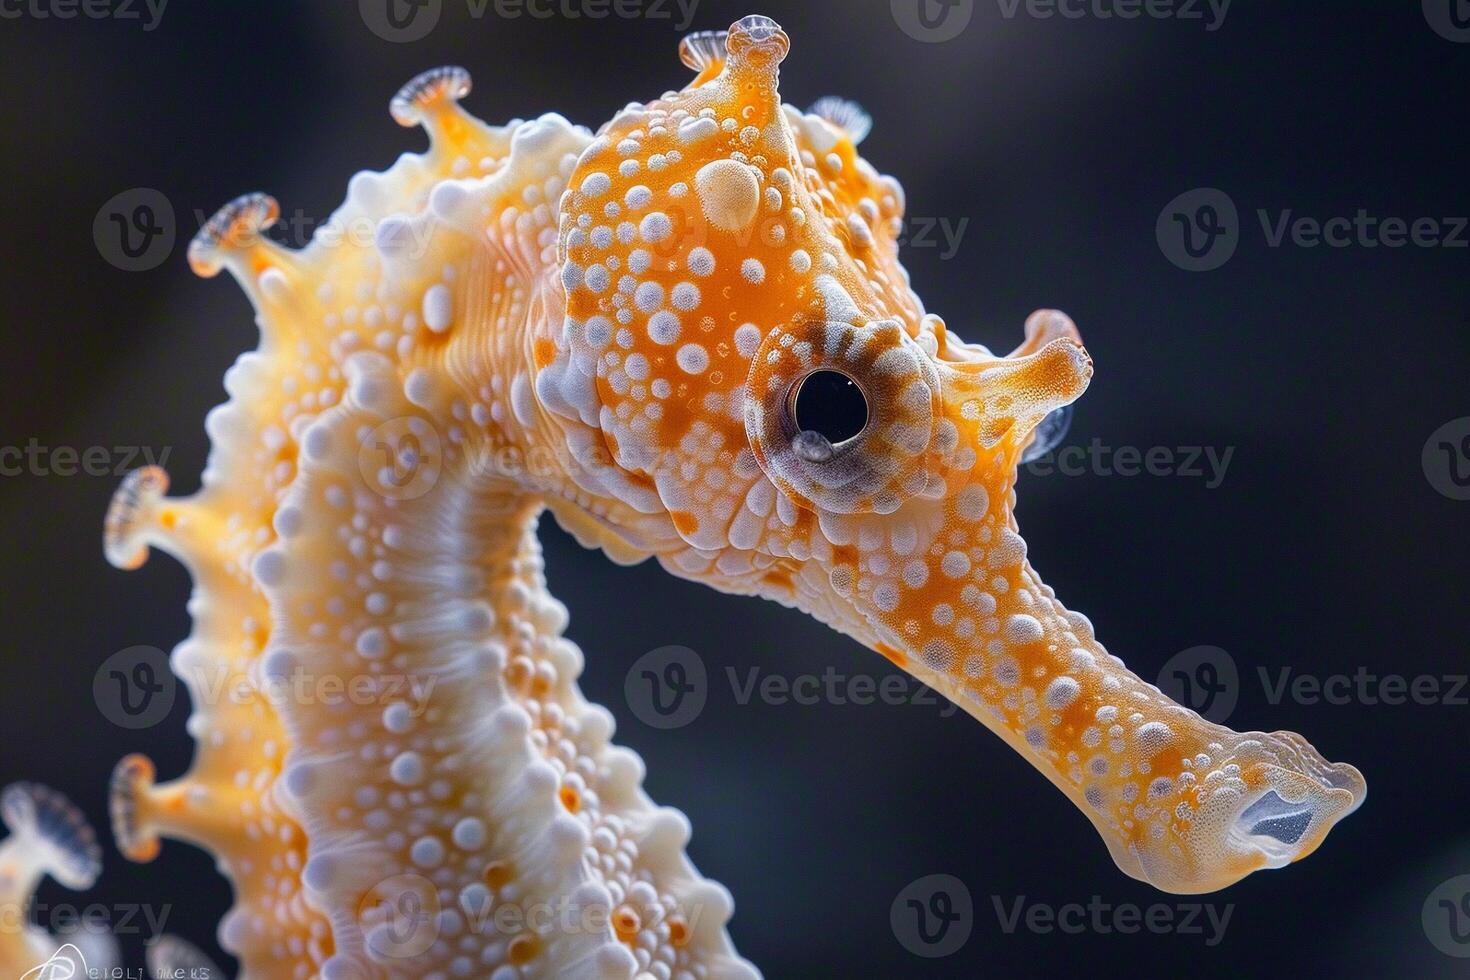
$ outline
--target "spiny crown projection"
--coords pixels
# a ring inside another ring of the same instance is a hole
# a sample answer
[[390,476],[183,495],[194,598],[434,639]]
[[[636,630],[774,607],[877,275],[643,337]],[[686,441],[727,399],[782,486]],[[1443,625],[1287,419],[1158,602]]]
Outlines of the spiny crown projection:
[[[279,209],[258,193],[231,202],[197,236],[188,258],[202,276],[228,269],[255,303],[262,341],[225,375],[230,399],[206,420],[213,449],[197,495],[171,499],[163,471],[148,467],[125,480],[106,519],[106,554],[117,566],[136,567],[155,546],[180,558],[195,576],[194,630],[172,657],[194,700],[195,764],[184,778],[158,784],[146,758],[125,757],[113,777],[112,829],[125,856],[149,861],[167,836],[208,847],[236,889],[219,937],[252,977],[751,977],[724,930],[733,903],[684,858],[689,823],[641,792],[642,760],[612,743],[613,716],[578,693],[582,653],[562,636],[567,612],[546,592],[534,526],[541,510],[620,563],[655,558],[674,575],[796,606],[878,652],[955,701],[1032,762],[1089,817],[1123,871],[1172,892],[1208,891],[1305,856],[1365,797],[1363,777],[1289,733],[1233,733],[1174,703],[1103,650],[1085,616],[1065,610],[1031,567],[1013,516],[1017,464],[1043,423],[1085,390],[1093,367],[1069,318],[1049,310],[1030,317],[1021,346],[1005,357],[960,339],[914,295],[897,257],[904,193],[857,154],[870,120],[852,103],[828,97],[803,114],[780,102],[776,79],[790,41],[772,20],[755,16],[684,40],[680,55],[697,77],[683,90],[625,109],[595,135],[555,115],[490,128],[458,106],[471,84],[461,68],[419,76],[392,101],[393,118],[428,131],[430,150],[351,180],[347,201],[306,249],[292,253],[263,235]],[[370,247],[340,232],[363,221],[377,229]]]

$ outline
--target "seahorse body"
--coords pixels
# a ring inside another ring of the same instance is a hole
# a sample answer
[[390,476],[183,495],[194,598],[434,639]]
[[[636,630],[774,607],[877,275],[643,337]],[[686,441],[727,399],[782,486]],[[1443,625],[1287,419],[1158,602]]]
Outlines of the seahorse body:
[[[1084,616],[1065,610],[1032,570],[1012,515],[1016,467],[1039,422],[1083,392],[1093,369],[1069,319],[1054,311],[1032,316],[1022,346],[1004,358],[959,339],[913,295],[896,253],[904,194],[856,153],[868,120],[853,104],[827,99],[805,115],[781,103],[776,79],[789,39],[769,18],[745,17],[728,31],[690,36],[680,51],[697,76],[684,90],[628,108],[594,134],[555,115],[489,128],[459,107],[470,80],[460,68],[425,73],[392,100],[394,118],[427,129],[431,149],[352,180],[347,201],[306,249],[291,253],[263,236],[278,209],[264,194],[232,201],[189,249],[196,272],[231,271],[256,305],[262,342],[226,375],[230,401],[209,415],[212,454],[198,495],[169,499],[161,470],[140,470],[122,486],[107,520],[108,557],[132,567],[155,545],[181,558],[195,574],[194,632],[172,656],[195,701],[196,762],[184,778],[157,786],[147,760],[127,757],[114,776],[114,833],[129,858],[153,858],[161,835],[190,840],[214,851],[237,894],[219,937],[252,977],[751,977],[724,932],[732,901],[683,857],[688,821],[643,795],[639,757],[611,744],[613,717],[579,695],[580,650],[561,636],[567,613],[545,590],[534,529],[541,510],[619,562],[657,558],[672,574],[796,606],[871,647],[956,701],[1034,763],[1090,817],[1124,871],[1173,892],[1208,891],[1310,853],[1366,791],[1352,766],[1329,764],[1295,734],[1232,733],[1173,703],[1102,650]],[[342,233],[365,222],[377,229],[371,246]]]

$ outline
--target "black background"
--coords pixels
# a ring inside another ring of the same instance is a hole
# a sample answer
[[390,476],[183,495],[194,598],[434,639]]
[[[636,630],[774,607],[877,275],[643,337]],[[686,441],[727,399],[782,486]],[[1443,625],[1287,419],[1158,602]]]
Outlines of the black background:
[[[889,673],[888,663],[794,612],[675,581],[653,564],[622,570],[545,527],[549,582],[573,612],[570,634],[587,651],[584,691],[618,715],[619,737],[647,760],[649,793],[692,817],[692,859],[736,895],[736,946],[772,977],[1282,976],[1321,972],[1426,977],[1470,975],[1470,963],[1436,952],[1420,924],[1421,906],[1438,882],[1470,871],[1465,705],[1270,704],[1255,670],[1450,676],[1467,672],[1464,561],[1470,506],[1437,493],[1421,469],[1420,450],[1437,426],[1469,414],[1467,249],[1268,246],[1255,212],[1412,218],[1465,216],[1470,48],[1432,32],[1418,2],[1238,2],[1218,30],[1176,19],[1006,18],[995,0],[977,0],[971,25],[952,42],[923,45],[897,29],[886,0],[763,3],[793,38],[781,91],[799,106],[831,92],[859,100],[876,118],[864,155],[905,184],[911,216],[968,223],[956,255],[917,246],[904,255],[919,295],[965,337],[1009,350],[1032,308],[1060,307],[1078,321],[1097,367],[1068,441],[1074,445],[1235,447],[1222,485],[1182,476],[1023,476],[1017,510],[1033,561],[1064,601],[1092,617],[1102,642],[1148,679],[1178,650],[1211,643],[1232,653],[1244,678],[1232,727],[1300,730],[1329,758],[1358,764],[1372,792],[1309,860],[1202,899],[1235,908],[1220,945],[1196,935],[1003,932],[993,902],[1187,904],[1124,877],[1078,811],[977,722],[933,705],[737,704],[724,671]],[[464,0],[446,0],[440,26],[418,43],[386,43],[367,29],[354,2],[172,2],[155,31],[125,20],[0,18],[0,256],[0,445],[168,447],[175,493],[194,490],[207,451],[201,423],[230,361],[256,341],[247,302],[229,283],[191,277],[182,250],[204,213],[244,190],[270,190],[288,211],[324,219],[355,169],[381,169],[423,139],[387,118],[387,97],[419,69],[454,61],[475,74],[469,109],[492,122],[553,110],[594,128],[624,105],[685,84],[671,20],[468,17]],[[112,727],[92,703],[91,676],[108,653],[140,643],[168,648],[186,633],[187,575],[166,557],[126,576],[103,563],[99,527],[115,478],[27,474],[0,479],[0,657],[0,776],[59,786],[104,829],[106,776],[121,753],[145,750],[169,778],[189,762],[183,698],[165,723],[138,733]],[[96,901],[167,907],[169,928],[209,947],[229,892],[206,853],[171,843],[153,865],[129,865],[109,845]],[[688,728],[655,732],[626,710],[623,675],[641,653],[672,643],[696,649],[714,677],[708,707]],[[910,956],[889,929],[889,903],[909,881],[934,872],[959,876],[975,898],[973,933],[960,953],[935,961]],[[1224,189],[1241,210],[1240,249],[1222,269],[1191,274],[1167,262],[1155,238],[1155,218],[1174,196],[1202,185]],[[105,263],[92,237],[93,215],[115,193],[156,187],[177,209],[179,243],[159,268],[130,274]],[[694,27],[727,27],[749,4],[703,0]],[[79,901],[51,883],[45,901]],[[124,936],[135,965],[142,936]]]

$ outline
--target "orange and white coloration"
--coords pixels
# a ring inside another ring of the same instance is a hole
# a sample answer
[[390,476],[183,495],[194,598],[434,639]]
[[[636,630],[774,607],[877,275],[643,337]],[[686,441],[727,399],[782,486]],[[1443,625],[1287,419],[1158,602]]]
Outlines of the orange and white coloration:
[[[393,117],[428,130],[431,149],[352,180],[347,202],[305,250],[291,253],[262,236],[278,209],[264,194],[237,199],[209,223],[189,251],[196,272],[231,271],[255,302],[263,340],[225,378],[231,400],[209,416],[212,455],[197,496],[168,499],[163,473],[145,469],[123,484],[107,522],[107,553],[117,565],[138,565],[154,545],[181,557],[195,574],[194,633],[173,655],[195,701],[196,764],[184,779],[156,786],[147,760],[125,758],[114,779],[113,822],[123,853],[146,861],[166,835],[208,846],[237,890],[220,939],[255,977],[753,977],[724,932],[732,901],[683,857],[688,821],[643,795],[639,757],[611,744],[613,717],[579,695],[580,651],[561,636],[567,613],[545,590],[534,526],[544,508],[580,539],[622,563],[657,558],[672,574],[798,607],[869,646],[961,705],[1035,764],[1091,818],[1123,871],[1172,892],[1204,892],[1307,855],[1365,796],[1363,777],[1289,733],[1237,733],[1202,720],[1126,670],[1033,572],[1012,515],[1017,464],[1041,421],[1083,393],[1093,366],[1064,314],[1035,313],[1020,347],[1004,358],[960,340],[914,296],[896,256],[903,191],[857,155],[869,121],[853,104],[826,98],[807,115],[781,103],[776,79],[790,42],[774,21],[748,16],[727,31],[690,36],[680,51],[697,76],[684,90],[626,109],[594,134],[554,115],[489,128],[459,108],[470,81],[461,68],[426,72],[392,100]],[[811,401],[835,381],[850,419],[826,426],[836,406]],[[340,233],[365,220],[377,228],[371,247]]]

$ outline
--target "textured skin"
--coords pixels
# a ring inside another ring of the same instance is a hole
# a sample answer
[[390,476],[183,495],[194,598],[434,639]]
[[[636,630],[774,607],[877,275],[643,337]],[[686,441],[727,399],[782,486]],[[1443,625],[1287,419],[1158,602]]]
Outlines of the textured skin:
[[[263,340],[226,377],[231,400],[208,418],[213,450],[199,495],[167,499],[161,471],[139,471],[120,489],[106,527],[109,558],[132,567],[155,545],[180,557],[195,574],[194,632],[173,657],[195,700],[196,763],[183,779],[156,786],[146,759],[124,759],[114,782],[114,832],[129,858],[153,858],[160,834],[190,840],[215,852],[237,895],[220,937],[252,977],[753,977],[723,931],[732,903],[683,858],[688,822],[640,792],[641,761],[611,744],[612,718],[577,692],[581,653],[561,636],[566,611],[545,592],[533,527],[543,507],[585,543],[624,563],[654,557],[675,575],[796,606],[867,645],[958,703],[1025,756],[1089,816],[1124,872],[1174,892],[1208,891],[1309,854],[1366,792],[1355,768],[1327,763],[1298,735],[1230,732],[1173,703],[1105,652],[1084,616],[1065,610],[1032,569],[1012,515],[1017,462],[1042,418],[1081,395],[1093,369],[1070,320],[1055,311],[1032,315],[1021,347],[1004,358],[960,340],[912,294],[896,253],[903,192],[856,153],[868,120],[839,99],[806,116],[780,103],[776,74],[790,44],[775,23],[752,16],[724,32],[687,38],[681,53],[698,75],[685,90],[625,110],[594,135],[555,116],[489,128],[458,108],[469,77],[449,68],[415,79],[393,103],[394,117],[429,131],[430,151],[353,179],[346,204],[306,250],[292,254],[261,236],[276,207],[261,195],[231,203],[190,247],[201,275],[229,269],[256,303]],[[799,450],[790,394],[816,369],[841,370],[862,388],[870,414],[863,433],[826,456]],[[570,907],[578,919],[504,925],[490,910]],[[335,233],[363,221],[377,229],[371,247]],[[401,930],[403,908],[424,912],[422,929]],[[329,696],[322,681],[337,680],[357,696]]]

